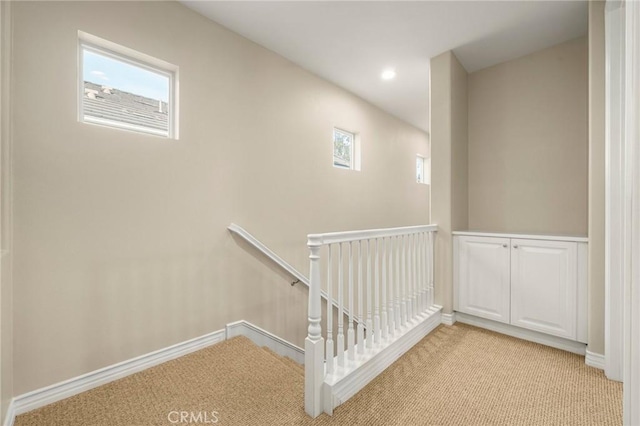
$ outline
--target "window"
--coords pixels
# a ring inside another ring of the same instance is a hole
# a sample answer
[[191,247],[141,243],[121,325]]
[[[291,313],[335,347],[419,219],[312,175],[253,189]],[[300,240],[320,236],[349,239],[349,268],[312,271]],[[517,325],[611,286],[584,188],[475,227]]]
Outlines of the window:
[[101,125],[177,139],[177,67],[160,60],[79,31],[79,120],[82,122]]
[[416,172],[417,182],[420,183],[424,183],[424,158],[418,155],[416,161]]
[[429,184],[430,182],[430,159],[425,159],[422,155],[417,155],[416,160],[416,180],[418,183]]
[[336,128],[334,128],[333,135],[333,167],[356,170],[360,170],[359,151],[359,140],[357,134]]

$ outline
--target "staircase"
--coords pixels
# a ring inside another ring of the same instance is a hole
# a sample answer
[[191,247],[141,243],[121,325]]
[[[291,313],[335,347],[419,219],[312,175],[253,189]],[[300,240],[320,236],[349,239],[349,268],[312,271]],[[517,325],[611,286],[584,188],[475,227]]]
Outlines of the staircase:
[[[21,415],[17,416],[14,426],[138,426],[184,424],[211,424],[216,423],[229,426],[242,426],[255,424],[294,425],[310,424],[311,420],[305,413],[303,408],[304,368],[289,358],[281,356],[266,348],[256,345],[248,337],[238,336],[184,356]],[[176,421],[183,411],[189,414],[185,421]],[[214,415],[219,421],[215,422]]]
[[297,374],[304,378],[304,367],[288,357],[282,356],[276,353],[264,345],[261,349],[265,351],[274,357],[276,361],[280,362],[292,370]]
[[[293,361],[255,344],[247,336],[236,337],[16,417],[15,426],[170,426],[174,424],[217,424],[228,426],[269,425],[312,426],[348,425],[353,426],[386,425],[394,426],[419,425],[521,425],[557,424],[568,425],[622,425],[622,385],[607,379],[601,371],[587,366],[581,356],[462,324],[438,327],[356,396],[337,410],[333,417],[322,413],[314,420],[305,413],[303,406],[304,379],[301,366]],[[196,416],[194,420],[176,421],[181,412]]]
[[[325,233],[308,235],[310,272],[309,279],[237,224],[231,224],[228,229],[243,238],[286,271],[299,282],[309,287],[308,317],[308,332],[304,348],[305,380],[304,402],[306,413],[315,418],[323,412],[332,415],[335,408],[347,401],[440,324],[442,307],[435,303],[435,284],[434,279],[437,225],[428,225]],[[326,324],[323,325],[322,300],[326,300]]]

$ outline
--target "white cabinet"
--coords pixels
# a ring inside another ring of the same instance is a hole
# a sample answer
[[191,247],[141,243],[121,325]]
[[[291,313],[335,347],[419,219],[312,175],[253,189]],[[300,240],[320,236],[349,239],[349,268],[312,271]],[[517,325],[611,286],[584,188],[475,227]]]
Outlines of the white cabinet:
[[587,281],[586,276],[586,242],[581,239],[570,241],[539,236],[532,238],[506,234],[490,236],[466,234],[454,236],[454,310],[467,314],[568,339],[586,342]]
[[575,340],[576,336],[577,276],[577,242],[533,240],[511,239],[511,324]]
[[472,237],[457,237],[454,241],[457,246],[457,280],[458,286],[456,310],[489,319],[506,323],[510,323],[510,252],[509,248],[510,240],[505,238],[494,238]]

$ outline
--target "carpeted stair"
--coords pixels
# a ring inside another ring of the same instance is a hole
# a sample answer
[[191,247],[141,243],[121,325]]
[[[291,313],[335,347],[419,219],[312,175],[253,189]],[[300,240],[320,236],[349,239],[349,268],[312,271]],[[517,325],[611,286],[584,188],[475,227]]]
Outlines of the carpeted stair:
[[289,367],[295,372],[303,377],[304,377],[304,366],[298,363],[292,359],[288,357],[280,355],[265,346],[261,348],[275,357],[274,358],[288,367]]
[[[179,418],[173,412],[187,411],[196,415],[203,413],[197,423],[212,423],[214,410],[218,425],[300,424],[301,419],[306,420],[303,408],[303,394],[304,378],[303,367],[288,358],[283,357],[268,349],[257,346],[245,337],[236,337],[218,344],[157,366],[17,417],[15,426],[135,426],[180,424],[171,421]],[[209,413],[205,420],[204,413]]]

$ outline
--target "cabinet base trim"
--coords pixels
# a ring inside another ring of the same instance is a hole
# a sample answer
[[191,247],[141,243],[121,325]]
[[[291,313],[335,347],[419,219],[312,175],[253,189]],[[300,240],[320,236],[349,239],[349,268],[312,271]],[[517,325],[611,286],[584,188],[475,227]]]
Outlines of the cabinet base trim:
[[599,354],[594,352],[590,352],[587,348],[585,358],[585,364],[592,367],[603,370],[605,369],[605,358],[603,354]]
[[586,355],[586,344],[534,331],[525,329],[507,324],[501,323],[486,319],[477,317],[459,312],[455,312],[456,320],[459,322],[475,326],[518,338],[552,347],[581,355]]
[[454,312],[450,314],[441,313],[441,322],[442,324],[450,326],[455,324],[456,320],[456,313]]

